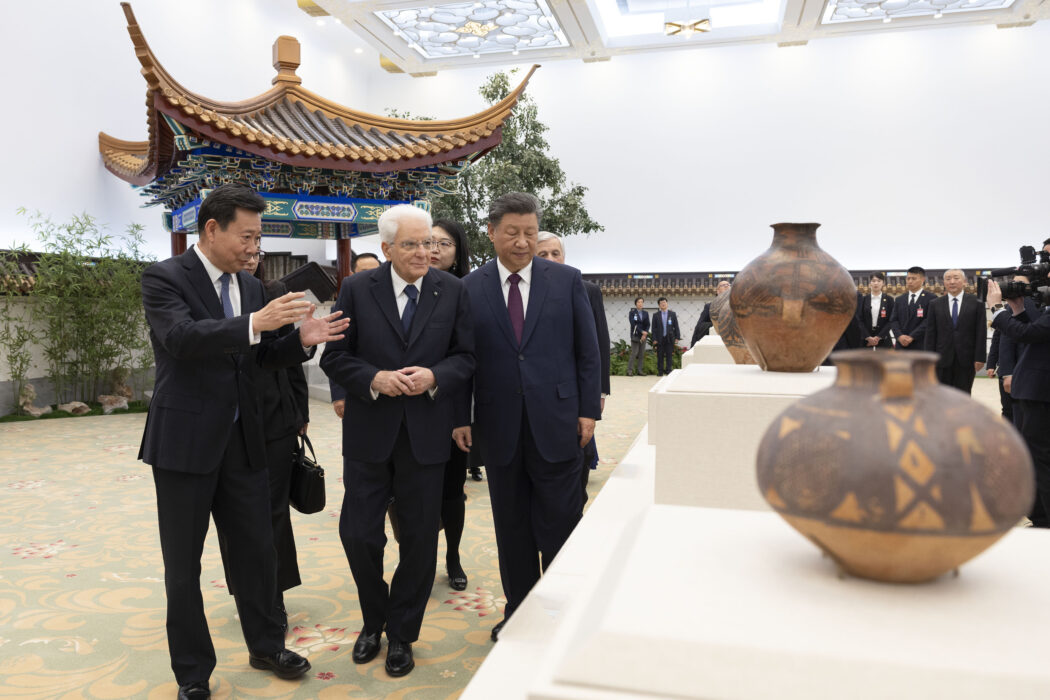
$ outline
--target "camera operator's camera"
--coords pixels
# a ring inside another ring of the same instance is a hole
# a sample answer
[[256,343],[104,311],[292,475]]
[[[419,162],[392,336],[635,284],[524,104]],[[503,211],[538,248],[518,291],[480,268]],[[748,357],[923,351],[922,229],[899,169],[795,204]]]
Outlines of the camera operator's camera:
[[[1044,250],[1037,251],[1033,246],[1021,246],[1020,251],[1021,264],[1016,267],[991,270],[988,276],[978,278],[978,296],[982,301],[986,298],[987,280],[991,278],[1012,278],[1000,284],[1003,300],[1031,297],[1039,307],[1050,304],[1050,253]],[[1028,279],[1028,283],[1011,280],[1015,276],[1023,276]]]

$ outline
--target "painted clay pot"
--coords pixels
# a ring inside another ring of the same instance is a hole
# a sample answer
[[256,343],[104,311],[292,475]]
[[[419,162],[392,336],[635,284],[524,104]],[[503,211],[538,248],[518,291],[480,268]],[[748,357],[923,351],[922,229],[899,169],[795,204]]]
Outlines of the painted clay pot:
[[723,293],[715,298],[711,303],[709,312],[713,325],[736,364],[756,364],[747,347],[737,325],[729,304],[729,294]]
[[768,504],[849,574],[880,581],[916,583],[931,580],[971,559],[999,539],[1027,513],[1034,499],[1034,472],[1026,446],[1014,428],[964,393],[938,383],[935,374],[936,353],[856,350],[833,353],[838,372],[835,385],[796,402],[775,419],[760,442],[757,460],[758,485]]
[[801,224],[782,223],[773,225],[774,235],[770,248],[746,265],[737,276],[730,291],[730,304],[739,329],[752,356],[765,371],[810,372],[823,362],[851,320],[856,310],[856,288],[848,271],[817,245],[815,233],[820,224],[812,223]]

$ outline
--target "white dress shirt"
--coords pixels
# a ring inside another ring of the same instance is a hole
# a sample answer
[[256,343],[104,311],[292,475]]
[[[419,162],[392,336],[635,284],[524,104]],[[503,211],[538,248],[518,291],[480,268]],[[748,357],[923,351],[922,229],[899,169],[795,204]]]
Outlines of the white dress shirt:
[[[527,317],[527,311],[531,281],[531,275],[533,264],[531,260],[523,269],[519,270],[517,274],[522,278],[517,285],[521,295],[523,309],[523,319]],[[505,304],[508,303],[510,283],[507,278],[512,274],[497,257],[497,266],[500,277],[502,291]]]
[[948,308],[949,318],[951,318],[953,300],[958,300],[958,312],[961,316],[962,311],[963,293],[961,292],[956,296],[947,293],[948,299]]
[[[221,295],[222,284],[220,279],[224,272],[215,266],[200,249],[197,245],[193,245],[193,249],[202,262],[215,290],[221,306],[222,302]],[[230,274],[229,295],[234,317],[241,315],[241,302],[239,286],[236,274]],[[261,333],[253,333],[253,312],[249,317],[249,342],[253,345],[261,342]]]
[[423,277],[418,278],[415,282],[409,283],[400,277],[391,265],[390,270],[398,313],[399,319],[403,314],[409,299],[408,295],[404,293],[405,288],[410,285],[415,286],[417,290],[417,309],[421,293],[422,281]]
[[881,308],[881,303],[882,295],[871,295],[871,313],[872,321],[871,328],[873,329],[877,327],[879,320],[879,316]]

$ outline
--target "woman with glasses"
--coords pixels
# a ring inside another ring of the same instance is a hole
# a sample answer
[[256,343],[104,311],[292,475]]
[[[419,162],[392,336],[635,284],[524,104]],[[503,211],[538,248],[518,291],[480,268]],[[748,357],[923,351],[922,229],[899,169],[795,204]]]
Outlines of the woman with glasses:
[[[283,592],[301,583],[289,510],[292,460],[298,449],[298,435],[306,433],[309,421],[308,388],[302,365],[295,365],[290,368],[260,373],[259,399],[262,410],[271,503],[271,518],[277,565],[277,592],[275,605],[286,629],[287,615],[284,605]],[[265,252],[259,251],[244,268],[264,283],[266,303],[289,292],[287,288],[280,280],[267,280],[264,265]],[[287,325],[276,331],[282,336],[294,331],[293,325]],[[225,566],[225,547],[221,537],[219,542]],[[231,586],[230,594],[237,595]]]
[[[459,546],[464,528],[466,495],[465,487],[469,456],[454,445],[449,460],[445,466],[441,514],[447,547],[446,564],[450,587],[454,590],[461,591],[466,589],[468,581],[460,561]],[[470,271],[469,254],[465,231],[459,223],[449,220],[437,220],[433,222],[430,258],[431,266],[462,278]],[[472,477],[476,472],[475,480],[481,480],[480,468],[471,466]]]

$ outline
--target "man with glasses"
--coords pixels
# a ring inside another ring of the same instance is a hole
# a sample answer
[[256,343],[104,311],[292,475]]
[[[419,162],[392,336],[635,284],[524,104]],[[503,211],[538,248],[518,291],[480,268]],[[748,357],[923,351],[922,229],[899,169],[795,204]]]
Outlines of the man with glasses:
[[[368,663],[378,654],[384,629],[388,640],[386,672],[395,677],[407,675],[414,667],[411,644],[417,640],[435,574],[444,465],[449,460],[453,425],[452,398],[465,392],[474,370],[474,343],[465,288],[458,278],[429,266],[433,246],[431,214],[412,205],[397,205],[384,212],[378,223],[383,252],[388,262],[373,270],[358,273],[344,279],[335,308],[351,320],[344,340],[328,344],[319,363],[332,382],[342,388],[346,401],[343,418],[344,498],[339,526],[341,538],[357,588],[364,623],[351,655],[356,664]],[[392,495],[400,525],[399,560],[389,587],[383,578],[385,514]]]

